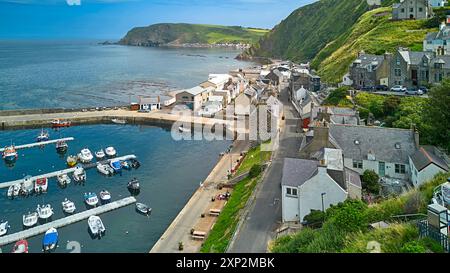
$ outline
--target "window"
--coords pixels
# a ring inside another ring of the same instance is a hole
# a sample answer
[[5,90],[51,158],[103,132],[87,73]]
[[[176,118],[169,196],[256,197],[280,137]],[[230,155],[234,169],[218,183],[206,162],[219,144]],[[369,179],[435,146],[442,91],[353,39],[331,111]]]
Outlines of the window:
[[362,169],[363,167],[363,161],[361,160],[353,160],[353,168]]
[[418,8],[419,12],[423,12],[423,8],[421,7]]
[[396,68],[394,71],[396,77],[397,76],[401,76],[401,69]]
[[286,188],[286,195],[289,196],[295,196],[296,198],[297,194],[297,189],[295,188]]
[[401,8],[401,12],[404,13],[405,11],[405,9],[403,8]]
[[400,174],[404,174],[406,173],[406,169],[405,165],[401,164],[395,164],[395,173]]
[[412,8],[410,8],[410,12],[414,12],[414,9]]
[[396,60],[397,67],[398,66],[400,65],[400,57],[397,57]]

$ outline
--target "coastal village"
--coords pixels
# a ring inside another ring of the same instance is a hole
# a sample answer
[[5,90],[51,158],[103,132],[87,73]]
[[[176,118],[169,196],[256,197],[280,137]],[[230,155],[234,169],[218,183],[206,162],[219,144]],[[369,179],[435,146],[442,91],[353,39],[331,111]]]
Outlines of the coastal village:
[[[271,64],[242,68],[219,74],[209,74],[206,80],[193,87],[149,96],[136,96],[134,101],[122,108],[102,110],[79,109],[62,113],[19,113],[0,117],[2,129],[26,126],[40,126],[56,118],[69,120],[75,124],[119,120],[125,123],[178,124],[171,129],[190,137],[195,131],[195,124],[225,127],[234,133],[233,145],[220,155],[217,164],[150,251],[154,253],[165,252],[214,252],[218,246],[208,242],[219,237],[220,251],[233,252],[265,252],[274,238],[317,225],[321,226],[321,221],[311,222],[311,215],[325,211],[349,200],[361,200],[369,205],[416,190],[438,175],[450,172],[450,157],[442,147],[421,144],[420,134],[414,123],[408,129],[388,127],[372,115],[363,118],[355,98],[358,94],[365,93],[381,96],[428,98],[430,90],[450,77],[450,17],[449,15],[436,32],[428,33],[423,41],[423,52],[400,47],[395,51],[378,55],[361,52],[348,68],[348,72],[337,86],[324,82],[309,62],[301,63],[273,59]],[[450,253],[449,243],[450,178],[434,189],[432,202],[428,206],[428,214],[420,223],[422,230],[438,230],[434,233],[448,240],[442,247]],[[392,20],[409,20],[433,18],[433,7],[443,7],[446,1],[401,0],[393,5]],[[235,213],[232,229],[217,230],[235,194],[246,200]],[[264,115],[269,117],[267,122],[256,119],[258,128],[269,127],[271,141],[251,138],[251,123],[262,107],[266,106]],[[345,98],[352,103],[348,106],[330,105],[326,100],[337,90],[345,90]],[[376,192],[368,190],[365,177],[369,175],[376,177]],[[391,225],[385,221],[370,223],[374,229],[382,229]],[[247,195],[240,195],[239,185],[244,181],[250,189]],[[188,111],[192,116],[182,118],[180,127],[179,111]],[[221,233],[227,233],[227,242],[220,242]],[[270,150],[263,151],[264,142],[272,144]],[[236,127],[243,119],[245,128]],[[240,133],[246,136],[242,139],[237,137]],[[375,8],[379,1],[372,1]]]

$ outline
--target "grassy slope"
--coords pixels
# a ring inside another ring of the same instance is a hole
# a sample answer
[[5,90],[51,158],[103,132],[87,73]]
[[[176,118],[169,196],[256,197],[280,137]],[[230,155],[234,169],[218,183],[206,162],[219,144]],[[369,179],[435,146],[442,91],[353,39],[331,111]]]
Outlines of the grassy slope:
[[344,74],[348,71],[348,67],[356,57],[358,52],[363,50],[367,53],[376,54],[383,54],[385,51],[392,52],[399,46],[408,47],[414,50],[422,50],[422,42],[427,32],[436,31],[434,28],[426,28],[425,25],[426,20],[402,21],[391,21],[391,8],[380,8],[365,13],[352,28],[350,34],[344,34],[321,50],[313,60],[312,65],[318,68],[319,73],[325,81],[334,82],[339,82]]
[[140,27],[134,28],[128,32],[126,36],[119,42],[123,44],[132,44],[138,42],[146,42],[149,40],[158,43],[169,43],[173,42],[180,43],[202,43],[206,44],[229,43],[256,43],[261,37],[267,33],[268,30],[251,28],[244,28],[236,26],[203,25],[197,24],[156,24],[146,27]]

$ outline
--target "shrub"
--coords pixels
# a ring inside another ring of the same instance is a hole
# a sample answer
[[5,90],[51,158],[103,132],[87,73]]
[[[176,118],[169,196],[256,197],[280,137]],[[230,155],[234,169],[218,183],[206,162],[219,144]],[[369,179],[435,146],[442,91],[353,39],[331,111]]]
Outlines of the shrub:
[[254,178],[258,176],[261,172],[262,170],[262,166],[260,164],[256,164],[252,166],[249,172],[248,177],[250,178]]
[[366,230],[368,224],[366,216],[364,212],[367,208],[366,204],[359,200],[352,200],[348,199],[343,203],[339,209],[336,209],[330,219],[330,223],[331,223],[339,230],[347,232],[353,232],[362,230]]
[[422,243],[416,240],[412,241],[411,241],[404,244],[400,251],[403,253],[425,253],[426,251],[426,249]]
[[321,223],[324,221],[325,217],[325,213],[320,210],[311,210],[310,214],[306,215],[304,218],[308,225],[312,225],[316,224]]
[[414,192],[407,196],[407,197],[406,201],[404,205],[404,213],[408,214],[412,214],[419,213],[421,209],[423,206],[424,202],[422,194],[419,192]]
[[271,252],[278,253],[302,253],[306,252],[306,249],[309,243],[314,240],[317,234],[316,231],[309,228],[303,228],[300,232],[293,235],[280,237],[274,243],[271,249]]
[[369,192],[375,194],[379,194],[381,186],[380,187],[379,181],[379,177],[377,173],[375,171],[371,170],[365,170],[363,174],[361,178],[362,178],[362,184],[363,188],[367,190]]

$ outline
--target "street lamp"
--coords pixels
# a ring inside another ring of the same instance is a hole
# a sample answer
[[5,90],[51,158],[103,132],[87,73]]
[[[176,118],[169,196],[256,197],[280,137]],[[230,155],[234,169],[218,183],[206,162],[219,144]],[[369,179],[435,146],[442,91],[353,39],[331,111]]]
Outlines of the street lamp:
[[326,194],[324,191],[323,193],[321,193],[322,208],[322,212],[324,212],[324,200],[323,199]]

